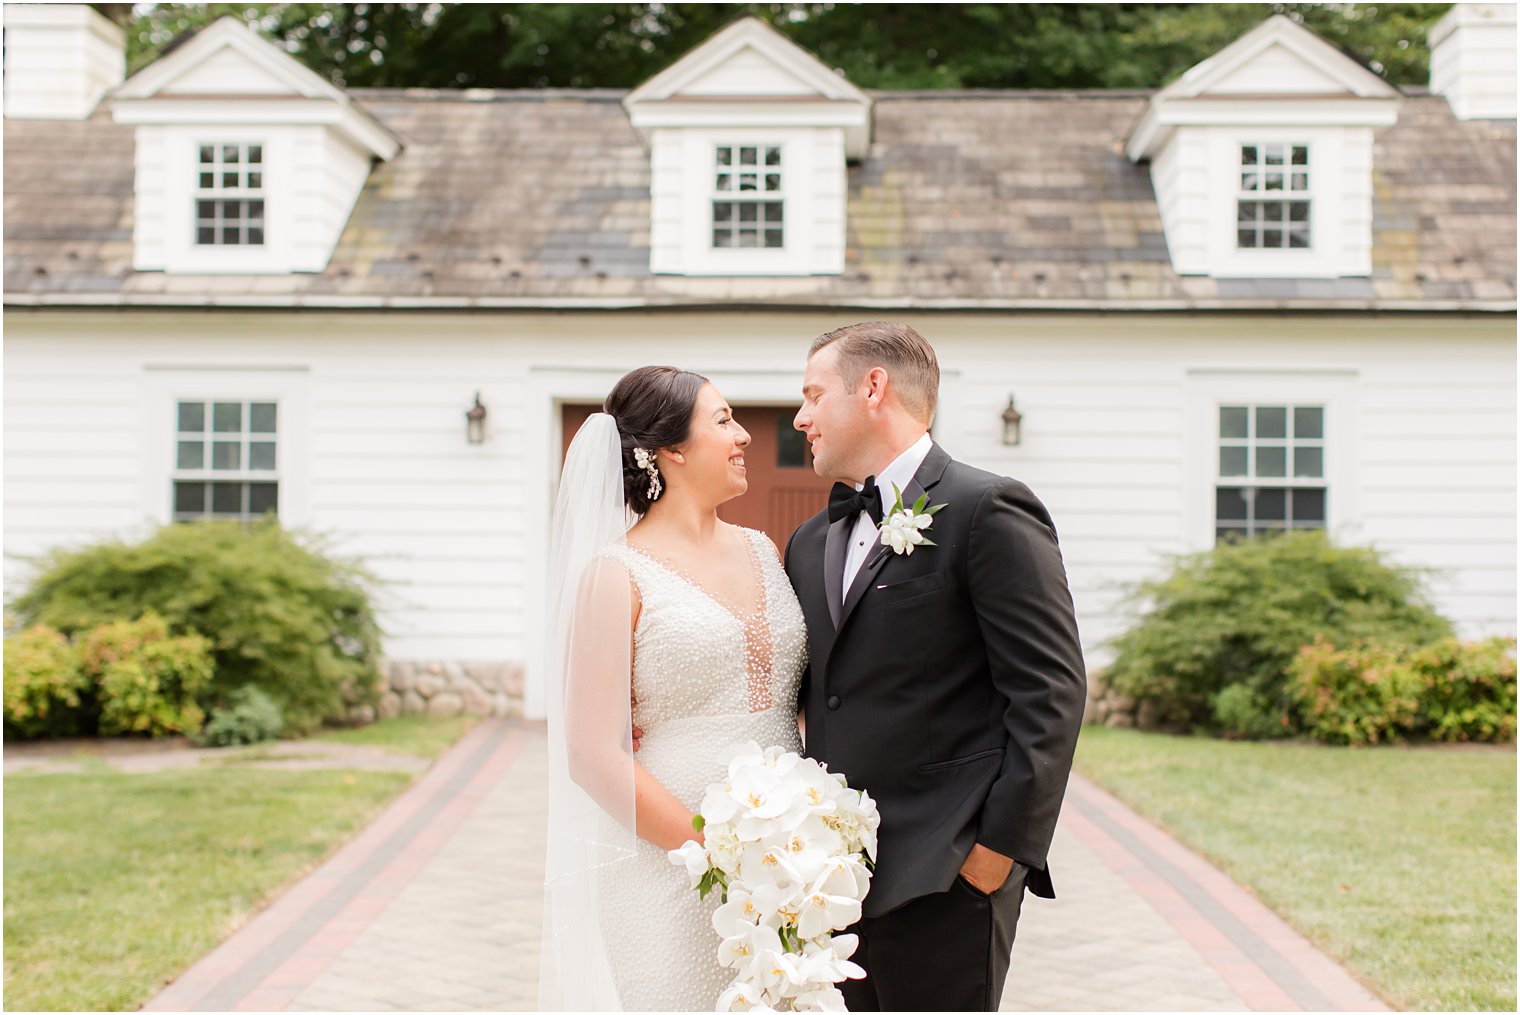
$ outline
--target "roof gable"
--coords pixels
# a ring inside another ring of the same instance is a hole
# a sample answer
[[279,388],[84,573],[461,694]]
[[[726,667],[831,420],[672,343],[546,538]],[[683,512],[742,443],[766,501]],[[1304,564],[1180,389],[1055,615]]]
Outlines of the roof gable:
[[150,99],[159,96],[263,95],[288,95],[346,101],[344,93],[232,17],[226,15],[185,43],[129,79],[116,91],[116,100]]
[[1397,98],[1400,94],[1396,88],[1307,29],[1283,15],[1274,15],[1215,55],[1199,63],[1158,93],[1156,99],[1295,94],[1340,95],[1368,98]]
[[753,16],[747,17],[719,32],[629,94],[624,103],[631,108],[642,103],[682,97],[730,97],[751,100],[772,97],[812,96],[825,99],[870,103],[864,93],[805,50]]

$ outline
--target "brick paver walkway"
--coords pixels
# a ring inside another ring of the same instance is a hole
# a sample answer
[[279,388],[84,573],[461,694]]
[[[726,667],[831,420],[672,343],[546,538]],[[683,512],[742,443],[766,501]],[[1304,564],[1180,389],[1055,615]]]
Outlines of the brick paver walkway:
[[[381,816],[318,870],[292,887],[223,944],[175,980],[145,1007],[149,1010],[439,1011],[531,1010],[535,1005],[546,766],[542,728],[534,725],[492,719],[479,724]],[[1092,784],[1074,775],[1051,855],[1059,900],[1026,899],[1003,1008],[1010,1010],[1385,1010],[1377,999],[1245,891]]]

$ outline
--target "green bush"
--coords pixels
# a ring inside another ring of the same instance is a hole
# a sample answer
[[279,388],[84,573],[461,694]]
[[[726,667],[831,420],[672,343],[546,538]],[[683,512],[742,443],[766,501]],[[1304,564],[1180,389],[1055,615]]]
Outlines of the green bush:
[[1449,741],[1512,741],[1516,731],[1516,669],[1511,638],[1472,643],[1449,638],[1422,647],[1365,647],[1341,650],[1322,640],[1304,648],[1292,666],[1289,691],[1306,731],[1319,739],[1337,743],[1362,744],[1418,737]]
[[162,616],[174,634],[202,633],[211,640],[216,675],[200,706],[205,708],[237,687],[254,683],[272,696],[282,708],[288,730],[298,734],[310,732],[327,719],[344,721],[348,705],[378,702],[380,633],[368,597],[374,578],[358,565],[327,556],[313,538],[311,549],[270,517],[249,524],[219,521],[166,525],[142,543],[111,541],[75,550],[57,550],[37,561],[38,574],[11,607],[23,623],[45,623],[70,636],[114,620],[137,618],[150,608]]
[[[1423,644],[1451,634],[1450,624],[1425,603],[1417,572],[1388,565],[1374,549],[1336,547],[1319,532],[1291,532],[1269,538],[1223,543],[1207,551],[1178,558],[1170,575],[1139,585],[1134,599],[1149,608],[1136,625],[1116,639],[1110,680],[1121,693],[1153,702],[1163,724],[1221,730],[1221,717],[1255,730],[1251,735],[1293,733],[1286,685],[1288,668],[1301,648],[1320,636],[1340,645],[1378,644],[1389,645]],[[1238,691],[1221,703],[1220,693],[1233,685],[1243,685],[1250,697]],[[1244,718],[1247,712],[1256,712],[1259,722]]]
[[210,684],[213,673],[208,641],[196,632],[171,638],[165,620],[150,610],[136,620],[118,620],[103,624],[83,634],[77,641],[81,669],[94,685],[101,705],[98,732],[105,735],[143,733],[155,736],[198,733],[205,713],[195,700]]
[[1229,737],[1248,739],[1259,739],[1282,735],[1292,727],[1288,712],[1272,703],[1243,684],[1230,684],[1210,698],[1210,710],[1217,730]]
[[283,730],[284,720],[279,705],[267,694],[252,684],[231,691],[224,707],[214,710],[197,741],[200,746],[221,747],[256,743],[277,738]]
[[1305,731],[1317,739],[1331,743],[1360,745],[1403,740],[1417,731],[1423,682],[1420,675],[1409,663],[1407,650],[1374,645],[1340,651],[1323,639],[1303,648],[1290,668],[1289,693]]
[[24,738],[74,736],[93,732],[90,712],[94,711],[89,678],[82,671],[77,650],[62,633],[46,625],[34,625],[7,639],[4,646],[4,719],[6,735]]

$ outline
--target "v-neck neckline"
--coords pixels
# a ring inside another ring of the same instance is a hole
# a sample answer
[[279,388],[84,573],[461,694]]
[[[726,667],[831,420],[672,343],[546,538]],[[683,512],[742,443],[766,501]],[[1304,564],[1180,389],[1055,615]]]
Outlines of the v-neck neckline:
[[769,597],[755,542],[745,530],[741,529],[740,533],[750,558],[751,574],[756,590],[756,606],[748,612],[740,612],[714,594],[686,571],[651,553],[625,541],[626,548],[653,563],[687,584],[704,597],[742,624],[766,613]]

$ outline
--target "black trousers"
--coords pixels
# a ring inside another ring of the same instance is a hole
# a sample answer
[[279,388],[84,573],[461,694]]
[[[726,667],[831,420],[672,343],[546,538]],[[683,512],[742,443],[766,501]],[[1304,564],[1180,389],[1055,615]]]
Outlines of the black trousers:
[[865,980],[847,980],[839,985],[850,1011],[997,1011],[1007,974],[1029,868],[1016,862],[1005,884],[990,895],[983,894],[958,875],[949,891],[918,898],[880,917],[866,918],[849,929],[861,937],[853,960],[867,971]]

